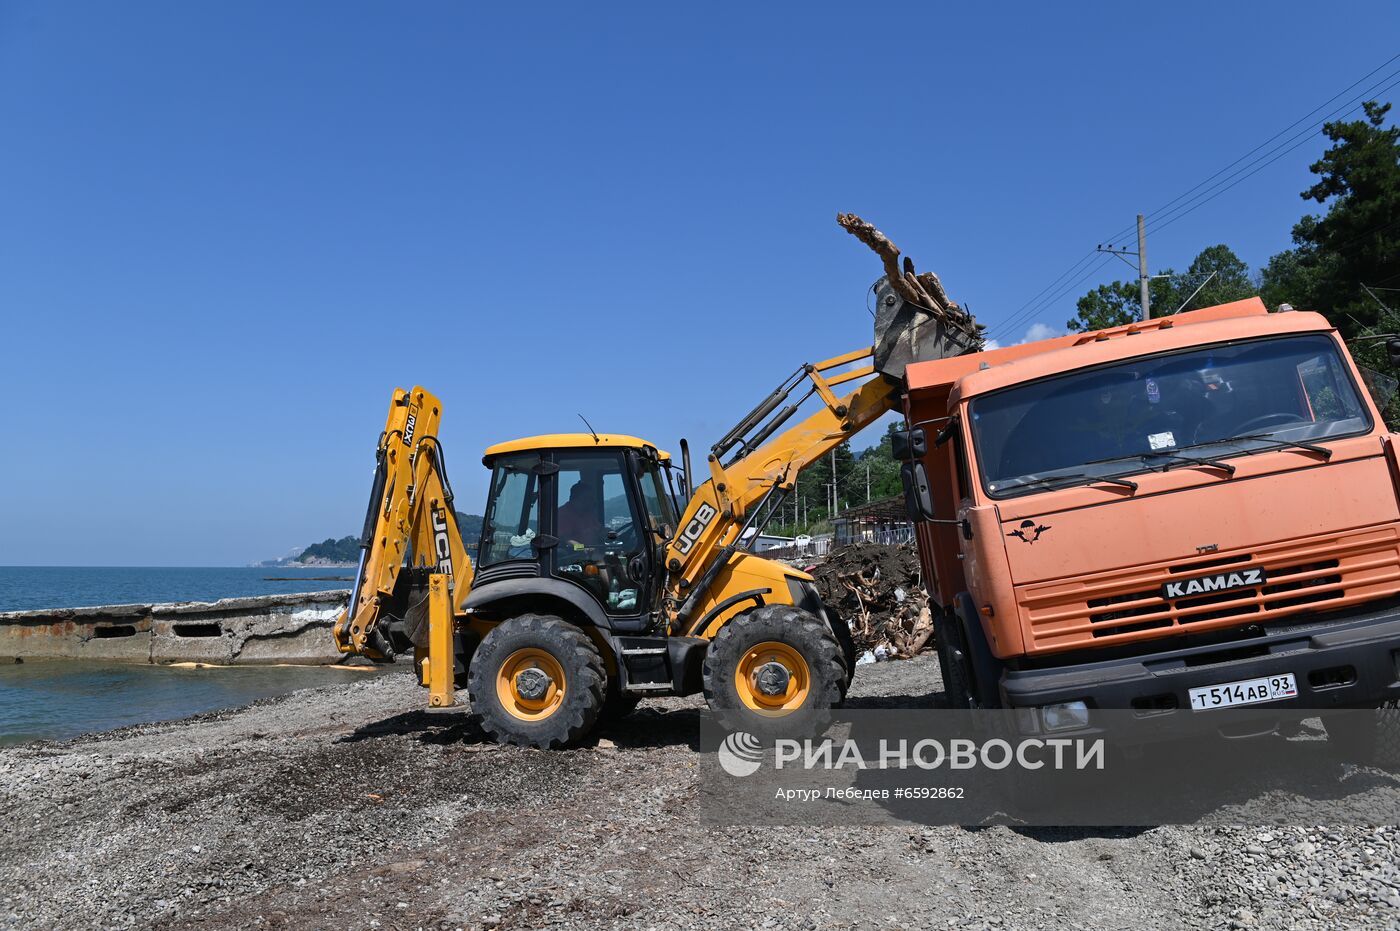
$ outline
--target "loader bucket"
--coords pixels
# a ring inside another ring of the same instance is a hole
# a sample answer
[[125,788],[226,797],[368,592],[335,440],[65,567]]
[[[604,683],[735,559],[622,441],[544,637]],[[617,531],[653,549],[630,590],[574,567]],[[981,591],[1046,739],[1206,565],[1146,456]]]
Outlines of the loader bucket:
[[932,310],[906,300],[891,286],[887,277],[882,277],[874,286],[877,303],[874,332],[874,365],[877,371],[895,380],[904,381],[906,366],[912,363],[948,358],[979,351],[983,348],[983,340],[970,318],[963,320],[948,314]]

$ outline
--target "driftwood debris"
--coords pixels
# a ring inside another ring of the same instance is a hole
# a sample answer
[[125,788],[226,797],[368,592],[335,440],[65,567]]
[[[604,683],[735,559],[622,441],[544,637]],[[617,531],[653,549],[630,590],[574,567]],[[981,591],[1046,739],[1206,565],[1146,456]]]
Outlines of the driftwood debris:
[[812,571],[826,603],[837,608],[848,622],[859,653],[883,649],[888,658],[913,656],[932,645],[933,625],[927,597],[921,584],[919,564],[911,545],[894,546],[870,543],[859,543],[840,548]]
[[947,320],[960,328],[980,335],[984,327],[976,323],[968,312],[949,298],[940,278],[932,272],[918,273],[912,260],[907,256],[903,256],[897,246],[882,232],[872,224],[855,214],[837,213],[837,222],[844,229],[869,247],[881,260],[890,286],[906,301]]

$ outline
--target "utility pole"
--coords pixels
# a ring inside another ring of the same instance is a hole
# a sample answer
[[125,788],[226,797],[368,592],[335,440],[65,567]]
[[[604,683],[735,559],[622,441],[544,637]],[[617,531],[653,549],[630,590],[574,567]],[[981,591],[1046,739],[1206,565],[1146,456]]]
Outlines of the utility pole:
[[1150,277],[1148,272],[1145,243],[1145,232],[1144,215],[1138,214],[1137,219],[1137,239],[1138,247],[1136,252],[1124,249],[1115,249],[1111,243],[1106,247],[1100,244],[1096,247],[1096,251],[1117,256],[1132,268],[1125,256],[1136,256],[1138,260],[1137,269],[1140,285],[1140,321],[1150,320],[1150,294],[1149,289]]
[[1138,214],[1137,219],[1137,230],[1139,271],[1141,294],[1141,320],[1145,322],[1150,319],[1150,308],[1149,281],[1145,243],[1144,215]]
[[833,520],[836,516],[837,510],[837,479],[836,452],[834,447],[831,452],[831,457],[832,479],[831,485],[832,489],[832,502],[830,516]]
[[870,466],[867,461],[866,468],[866,481],[867,503],[869,503],[871,499],[871,483]]

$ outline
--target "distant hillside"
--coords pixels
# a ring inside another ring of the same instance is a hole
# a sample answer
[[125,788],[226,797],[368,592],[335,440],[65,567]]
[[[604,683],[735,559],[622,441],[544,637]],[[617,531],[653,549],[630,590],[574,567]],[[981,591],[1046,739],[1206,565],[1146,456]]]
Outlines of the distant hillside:
[[481,536],[484,519],[482,515],[466,514],[456,512],[460,532],[464,542],[468,549],[475,550]]
[[353,564],[358,562],[360,550],[359,538],[355,536],[348,536],[338,539],[329,538],[319,543],[313,544],[302,551],[294,561],[295,564],[323,565],[334,564]]
[[[317,566],[321,567],[354,565],[358,563],[360,555],[359,536],[347,536],[339,539],[330,538],[305,548],[291,560],[280,561],[276,564],[294,566]],[[464,543],[469,549],[474,550],[481,534],[483,519],[482,515],[474,515],[457,512],[456,516]]]

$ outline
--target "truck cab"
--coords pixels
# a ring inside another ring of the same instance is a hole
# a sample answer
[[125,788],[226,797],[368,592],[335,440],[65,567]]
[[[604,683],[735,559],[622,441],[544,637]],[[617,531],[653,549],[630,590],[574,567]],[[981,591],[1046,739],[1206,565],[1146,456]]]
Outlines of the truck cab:
[[911,427],[928,438],[911,464],[921,554],[930,590],[945,607],[938,636],[946,683],[954,704],[1042,709],[1072,723],[1087,708],[1131,708],[1147,716],[1241,704],[1336,708],[1375,707],[1400,695],[1400,478],[1394,442],[1362,375],[1333,326],[1318,313],[1270,313],[1255,299],[1127,326],[909,366],[905,412]]

